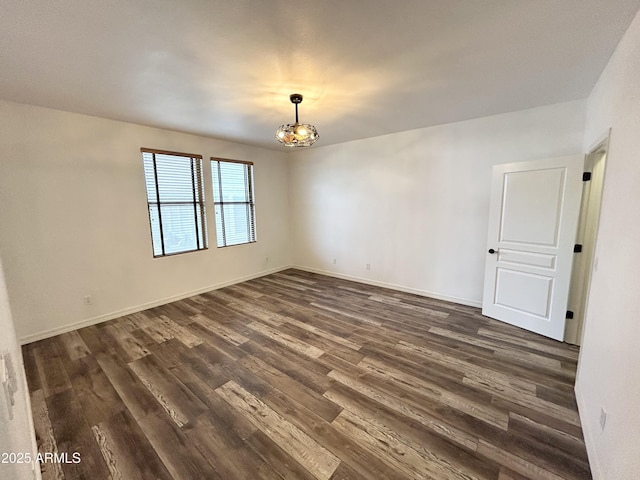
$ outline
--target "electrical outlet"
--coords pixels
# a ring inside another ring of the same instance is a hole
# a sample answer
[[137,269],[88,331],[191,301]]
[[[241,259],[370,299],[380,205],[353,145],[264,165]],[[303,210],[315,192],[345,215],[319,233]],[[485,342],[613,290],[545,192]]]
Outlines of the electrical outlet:
[[603,406],[601,409],[599,423],[602,431],[604,431],[606,423],[607,417],[607,413]]
[[91,296],[88,295],[83,298],[85,306],[86,305],[90,305],[92,304],[92,300]]
[[366,270],[371,270],[371,268],[370,264],[366,264]]
[[265,263],[268,264],[269,262],[269,257],[267,257],[269,256],[265,257]]
[[335,257],[333,260],[333,261],[334,266],[337,262],[337,260]]

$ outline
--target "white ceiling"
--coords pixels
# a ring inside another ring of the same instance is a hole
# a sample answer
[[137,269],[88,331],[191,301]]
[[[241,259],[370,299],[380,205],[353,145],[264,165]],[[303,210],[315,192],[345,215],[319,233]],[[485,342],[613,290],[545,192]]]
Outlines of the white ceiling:
[[276,149],[284,149],[274,139],[274,131],[282,123],[293,123],[294,108],[287,97],[294,92],[304,94],[299,120],[316,125],[320,134],[319,146],[586,97],[640,5],[640,0],[192,0],[0,0],[0,98],[204,135]]

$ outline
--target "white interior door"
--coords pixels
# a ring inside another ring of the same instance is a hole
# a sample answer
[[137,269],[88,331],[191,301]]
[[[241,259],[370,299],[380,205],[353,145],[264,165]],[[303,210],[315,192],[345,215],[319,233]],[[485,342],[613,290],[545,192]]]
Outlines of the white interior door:
[[482,314],[558,340],[563,340],[574,244],[580,205],[583,158],[579,156],[569,156],[529,162],[515,163],[494,166],[493,174]]

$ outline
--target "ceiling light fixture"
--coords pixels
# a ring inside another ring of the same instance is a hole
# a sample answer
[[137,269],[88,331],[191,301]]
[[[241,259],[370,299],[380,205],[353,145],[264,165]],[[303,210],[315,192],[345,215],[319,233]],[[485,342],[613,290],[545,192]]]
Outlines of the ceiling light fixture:
[[302,103],[303,97],[301,94],[290,94],[290,100],[295,106],[295,123],[282,125],[278,128],[275,135],[277,140],[286,146],[291,147],[304,147],[311,146],[320,137],[315,126],[309,124],[299,123],[298,118],[298,104]]

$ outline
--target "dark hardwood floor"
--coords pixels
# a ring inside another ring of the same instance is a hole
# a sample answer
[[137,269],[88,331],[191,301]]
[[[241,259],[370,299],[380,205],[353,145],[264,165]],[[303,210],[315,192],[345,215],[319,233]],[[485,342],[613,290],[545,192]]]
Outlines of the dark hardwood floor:
[[478,309],[295,270],[278,273],[26,345],[23,349],[40,452],[80,453],[81,463],[43,463],[43,479],[301,479],[366,480],[447,479],[591,479],[573,391],[578,349],[483,317]]

